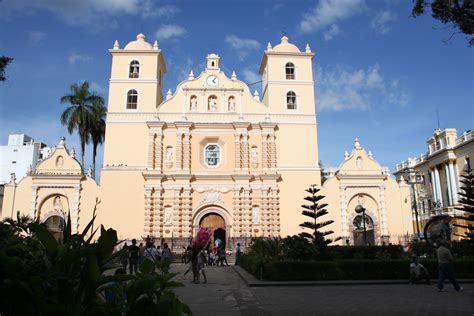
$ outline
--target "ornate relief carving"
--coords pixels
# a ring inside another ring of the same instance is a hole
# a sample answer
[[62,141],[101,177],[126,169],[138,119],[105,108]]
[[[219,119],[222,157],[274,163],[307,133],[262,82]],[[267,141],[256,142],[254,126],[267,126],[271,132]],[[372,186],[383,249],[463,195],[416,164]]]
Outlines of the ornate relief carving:
[[255,146],[254,145],[251,149],[251,163],[253,168],[257,168],[258,164],[258,148]]
[[235,98],[234,96],[230,96],[228,100],[228,111],[230,112],[234,112],[236,111],[236,107]]
[[194,94],[192,97],[191,95],[190,104],[190,111],[193,112],[197,111],[197,98]]
[[174,160],[174,152],[173,147],[169,146],[167,148],[166,146],[165,159],[165,164],[167,168],[171,168],[173,166]]
[[63,156],[58,156],[56,160],[56,167],[58,168],[62,168],[64,163],[64,159]]

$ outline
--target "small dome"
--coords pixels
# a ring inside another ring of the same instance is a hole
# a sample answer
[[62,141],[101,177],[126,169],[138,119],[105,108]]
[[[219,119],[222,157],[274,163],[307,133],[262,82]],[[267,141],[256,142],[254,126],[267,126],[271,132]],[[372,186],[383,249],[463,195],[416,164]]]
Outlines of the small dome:
[[283,52],[300,53],[300,51],[297,46],[288,42],[288,38],[287,36],[283,36],[281,39],[281,43],[273,47],[273,51],[279,52]]
[[152,50],[153,48],[153,46],[149,43],[145,41],[145,35],[141,34],[138,34],[136,38],[137,38],[136,41],[132,41],[127,44],[124,48],[126,50]]

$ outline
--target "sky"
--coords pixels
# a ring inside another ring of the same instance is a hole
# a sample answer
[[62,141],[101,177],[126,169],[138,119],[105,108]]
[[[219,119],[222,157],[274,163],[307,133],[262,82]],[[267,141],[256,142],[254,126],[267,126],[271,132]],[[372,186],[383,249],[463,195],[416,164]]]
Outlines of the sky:
[[[315,54],[313,61],[320,161],[326,166],[337,166],[342,162],[345,150],[350,151],[357,136],[365,149],[372,151],[374,158],[393,172],[397,163],[426,152],[426,141],[438,126],[438,111],[440,128],[455,128],[461,133],[474,127],[474,48],[468,47],[465,35],[452,33],[457,31],[433,19],[429,14],[416,18],[410,17],[412,1],[400,0],[371,0],[267,1],[242,0],[238,1],[62,0],[0,0],[0,54],[15,58],[6,70],[8,80],[0,83],[0,144],[6,144],[10,133],[24,133],[53,147],[61,136],[65,136],[68,146],[79,150],[78,134],[69,135],[65,127],[60,124],[60,115],[67,106],[59,102],[61,96],[68,93],[70,84],[89,80],[93,91],[107,99],[111,60],[108,51],[116,40],[123,46],[142,32],[150,43],[157,39],[164,55],[168,71],[164,77],[164,92],[174,89],[192,69],[197,76],[204,68],[206,55],[214,51],[221,56],[221,68],[229,77],[234,69],[239,79],[249,83],[259,81],[258,68],[267,43],[278,44],[284,34],[303,51],[307,42]],[[92,147],[88,146],[86,153],[86,169],[92,162]],[[98,166],[102,165],[102,146],[97,159]],[[261,85],[252,85],[251,90],[261,90]]]

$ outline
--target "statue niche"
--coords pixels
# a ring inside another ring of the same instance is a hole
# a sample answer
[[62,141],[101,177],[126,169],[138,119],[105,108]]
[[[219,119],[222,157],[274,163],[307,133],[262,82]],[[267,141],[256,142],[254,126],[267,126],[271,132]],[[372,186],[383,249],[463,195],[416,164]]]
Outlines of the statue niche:
[[194,95],[192,95],[190,99],[190,111],[192,112],[196,112],[197,110],[197,97]]
[[217,111],[218,109],[217,101],[217,97],[214,95],[210,95],[208,99],[208,110],[211,111]]

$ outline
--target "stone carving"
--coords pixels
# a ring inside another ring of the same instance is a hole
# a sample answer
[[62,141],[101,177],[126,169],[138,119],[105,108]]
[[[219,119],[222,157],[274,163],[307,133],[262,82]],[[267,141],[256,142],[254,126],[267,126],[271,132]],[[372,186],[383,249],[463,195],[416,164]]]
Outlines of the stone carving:
[[359,195],[358,198],[358,205],[365,206],[365,199],[363,195]]
[[363,161],[361,157],[357,157],[356,161],[356,165],[358,169],[362,169],[363,167]]
[[166,207],[164,211],[164,224],[167,225],[171,225],[172,221],[172,208],[170,207]]
[[206,202],[211,203],[217,202],[219,199],[219,192],[214,190],[211,190],[207,192],[205,200]]
[[54,210],[57,211],[62,211],[63,209],[62,205],[61,198],[60,196],[56,196],[54,199],[54,204],[53,202]]
[[169,146],[167,148],[166,146],[165,157],[165,164],[167,168],[171,168],[173,165],[174,160],[174,156],[173,147]]
[[210,96],[208,100],[208,110],[215,111],[217,111],[217,97],[213,96]]
[[190,111],[192,112],[197,111],[197,98],[196,96],[192,96],[190,102]]
[[258,164],[258,148],[256,147],[252,147],[251,150],[251,162],[253,167],[256,168]]
[[56,167],[58,168],[62,168],[63,166],[64,160],[62,156],[58,156],[56,160]]
[[229,96],[228,103],[228,111],[231,112],[235,112],[236,110],[235,98],[232,95],[230,98]]
[[258,207],[253,207],[252,210],[252,223],[255,224],[259,224],[260,222],[260,212]]

